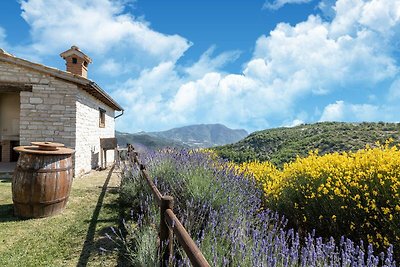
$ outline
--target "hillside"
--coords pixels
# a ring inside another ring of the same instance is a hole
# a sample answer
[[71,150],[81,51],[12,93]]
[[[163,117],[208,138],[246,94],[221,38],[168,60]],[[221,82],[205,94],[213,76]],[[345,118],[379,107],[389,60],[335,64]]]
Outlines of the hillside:
[[393,138],[396,145],[400,140],[400,123],[349,123],[325,122],[298,126],[290,128],[277,128],[254,132],[244,139],[236,143],[215,148],[215,151],[224,158],[238,162],[242,162],[257,159],[261,161],[268,160],[279,166],[296,158],[297,155],[302,156],[306,156],[310,150],[318,149],[320,154],[323,154],[336,151],[354,151],[365,147],[366,144],[374,145],[376,141],[384,142],[389,138]]
[[219,124],[203,124],[199,125],[194,125],[171,129],[166,131],[156,132],[145,132],[130,134],[132,133],[122,133],[117,131],[116,134],[119,146],[126,146],[127,143],[143,145],[149,148],[156,149],[169,146],[170,147],[177,147],[181,148],[186,147],[209,147],[237,142],[247,136],[249,134],[244,130],[236,130],[230,129],[223,125]]
[[233,143],[245,138],[248,134],[245,130],[241,129],[237,130],[235,129],[231,129],[221,124],[201,124],[197,125],[193,125],[176,128],[165,131],[157,132],[152,132],[148,134],[150,135],[162,138],[169,139],[179,142],[191,147],[210,147],[218,145],[223,145]]
[[183,143],[174,141],[174,140],[167,139],[160,137],[152,136],[148,134],[144,133],[133,133],[135,134],[128,133],[124,133],[116,131],[116,135],[117,141],[119,146],[125,147],[127,143],[135,145],[144,146],[151,149],[157,149],[165,147],[175,147],[182,148],[186,147]]

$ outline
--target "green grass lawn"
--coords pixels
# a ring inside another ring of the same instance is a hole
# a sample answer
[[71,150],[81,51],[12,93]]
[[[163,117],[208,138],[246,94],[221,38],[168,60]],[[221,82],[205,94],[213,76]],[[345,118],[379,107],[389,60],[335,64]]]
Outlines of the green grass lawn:
[[113,250],[115,244],[105,237],[105,233],[111,233],[110,226],[117,226],[119,217],[116,199],[118,198],[117,189],[119,178],[115,172],[111,174],[109,170],[95,172],[74,180],[68,204],[63,213],[49,218],[21,220],[13,216],[11,185],[11,180],[0,180],[0,266],[118,266],[119,256],[116,251],[100,254],[100,247]]

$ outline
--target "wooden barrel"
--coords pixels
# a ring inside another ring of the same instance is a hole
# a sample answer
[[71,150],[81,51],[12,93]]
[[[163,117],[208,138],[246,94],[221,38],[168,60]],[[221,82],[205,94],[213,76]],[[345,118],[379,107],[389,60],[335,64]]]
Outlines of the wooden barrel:
[[60,147],[62,144],[43,142],[37,142],[32,146],[20,146],[13,149],[20,153],[16,168],[12,178],[12,194],[14,206],[14,214],[19,217],[28,218],[37,218],[51,216],[62,212],[66,205],[68,200],[71,188],[73,176],[73,172],[72,157],[74,150],[68,148]]

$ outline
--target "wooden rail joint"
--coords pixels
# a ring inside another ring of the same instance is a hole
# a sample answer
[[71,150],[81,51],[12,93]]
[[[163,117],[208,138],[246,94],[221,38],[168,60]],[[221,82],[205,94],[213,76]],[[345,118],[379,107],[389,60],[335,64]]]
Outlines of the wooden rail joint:
[[166,222],[175,235],[179,243],[183,248],[191,263],[195,267],[211,267],[207,261],[201,251],[193,240],[190,236],[187,231],[184,227],[171,209],[166,209]]

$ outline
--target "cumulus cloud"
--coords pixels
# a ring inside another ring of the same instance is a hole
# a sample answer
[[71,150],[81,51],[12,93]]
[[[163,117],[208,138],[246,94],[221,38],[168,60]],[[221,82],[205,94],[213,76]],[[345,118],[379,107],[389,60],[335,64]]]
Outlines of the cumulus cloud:
[[[127,1],[118,0],[114,1],[108,0],[68,0],[64,1],[52,0],[28,0],[21,2],[22,16],[30,26],[30,30],[33,42],[29,48],[33,51],[42,55],[55,54],[59,53],[73,44],[78,46],[92,55],[110,55],[114,57],[124,57],[136,61],[142,67],[157,64],[161,61],[177,61],[191,45],[189,41],[179,35],[168,35],[152,30],[148,24],[144,21],[124,12],[124,5]],[[123,56],[119,54],[123,51]]]
[[318,3],[317,7],[322,13],[323,16],[329,19],[331,19],[335,16],[335,12],[334,8],[333,8],[336,1],[337,0],[322,0]]
[[400,78],[396,78],[392,83],[389,88],[389,90],[386,97],[389,103],[398,102],[400,99]]
[[[59,53],[74,43],[94,57],[99,64],[92,70],[96,73],[115,75],[116,82],[106,89],[113,88],[111,95],[125,107],[125,114],[117,120],[117,128],[125,131],[160,130],[185,124],[221,122],[231,127],[255,130],[284,125],[291,126],[312,120],[395,120],[400,111],[392,99],[400,99],[399,68],[395,54],[398,49],[400,22],[400,0],[322,0],[318,7],[325,15],[310,15],[306,20],[296,24],[280,23],[268,34],[260,36],[255,42],[253,55],[244,65],[240,73],[228,73],[223,70],[226,65],[238,59],[240,51],[227,51],[217,54],[212,46],[201,55],[199,59],[190,65],[180,65],[180,60],[191,45],[190,41],[178,35],[168,35],[153,30],[147,22],[123,11],[126,1],[94,0],[27,0],[21,2],[24,18],[31,27],[32,45],[20,51],[35,51],[38,56]],[[277,9],[286,4],[310,2],[308,0],[277,0],[265,2],[266,7]],[[315,110],[323,110],[318,114],[310,114]],[[0,45],[2,33],[0,28]],[[357,103],[353,103],[356,95]]]
[[[336,12],[331,20],[326,20],[317,15],[310,15],[308,19],[293,26],[286,23],[280,23],[268,34],[258,38],[255,45],[253,57],[244,65],[242,74],[230,74],[215,70],[214,66],[218,66],[231,58],[235,58],[235,54],[222,54],[212,58],[212,49],[203,54],[197,63],[185,68],[170,64],[164,88],[168,88],[169,98],[157,93],[145,97],[154,107],[148,121],[138,125],[144,128],[149,125],[166,125],[171,122],[176,125],[193,123],[222,122],[232,127],[247,127],[250,131],[272,126],[287,125],[291,126],[304,122],[314,117],[301,109],[300,104],[311,105],[310,110],[324,110],[315,120],[395,120],[395,115],[386,117],[385,112],[397,110],[394,106],[386,107],[381,103],[369,103],[351,104],[347,101],[353,99],[354,95],[365,96],[365,101],[379,102],[389,89],[385,84],[395,79],[399,70],[393,52],[394,37],[398,37],[399,19],[398,12],[400,5],[398,0],[385,1],[390,8],[381,7],[382,0],[338,0],[332,8]],[[324,99],[324,103],[335,97],[340,93],[343,100],[324,106],[319,106],[318,101],[311,99]],[[135,88],[131,88],[125,92],[140,97]],[[386,12],[389,19],[380,14],[379,10]],[[388,24],[379,28],[382,21]],[[378,11],[374,11],[373,6],[379,6]],[[143,88],[152,88],[144,84]],[[374,98],[367,97],[374,94]],[[299,112],[304,115],[298,117]]]
[[6,49],[6,32],[1,26],[0,29],[0,48]]
[[289,127],[289,128],[293,127],[298,126],[305,123],[303,120],[300,119],[296,119],[294,120],[288,124],[284,124],[283,127]]
[[308,3],[312,1],[313,0],[275,0],[273,1],[266,1],[263,6],[263,8],[268,9],[276,10],[281,8],[282,7],[287,4],[295,4]]
[[347,32],[335,38],[330,37],[332,25],[323,21],[317,16],[311,16],[306,21],[293,26],[283,23],[279,24],[268,36],[262,36],[257,40],[254,60],[264,60],[266,66],[262,75],[266,79],[273,80],[277,79],[286,80],[294,74],[301,71],[305,73],[303,78],[312,84],[306,84],[306,88],[316,93],[326,93],[347,82],[354,81],[364,82],[367,78],[372,84],[392,76],[398,71],[395,61],[385,48],[386,44],[373,32],[365,28],[352,37]]
[[327,105],[324,109],[320,121],[342,121],[357,122],[380,121],[390,121],[395,122],[399,120],[398,114],[399,108],[394,106],[383,106],[367,104],[357,104],[347,103],[343,101],[335,101],[337,102]]
[[338,36],[346,34],[353,36],[363,30],[374,31],[381,34],[387,38],[398,30],[396,26],[399,22],[400,18],[400,0],[372,0],[368,1],[358,0],[338,0],[333,8],[337,14],[331,24],[331,36]]
[[[176,62],[162,62],[155,67],[142,70],[137,79],[129,79],[122,83],[114,85],[115,90],[112,94],[127,110],[119,125],[123,129],[127,130],[131,125],[128,121],[135,121],[135,126],[142,130],[157,130],[183,124],[204,122],[202,123],[224,122],[222,116],[218,117],[213,114],[217,111],[214,107],[215,103],[222,103],[218,99],[222,95],[218,92],[219,84],[224,76],[222,69],[225,65],[237,59],[240,53],[237,51],[229,51],[214,55],[215,47],[212,46],[200,56],[199,60],[187,66],[181,66],[174,63]],[[217,113],[228,113],[222,110],[226,108],[227,104],[221,105]],[[146,114],[146,119],[138,119],[136,114]],[[147,106],[153,107],[150,111]]]
[[123,72],[125,68],[124,69],[123,65],[115,61],[114,59],[110,58],[111,59],[107,59],[103,62],[102,63],[99,68],[100,71],[107,75],[114,76],[119,75],[121,71],[122,72]]
[[215,46],[211,46],[207,51],[202,54],[199,60],[192,65],[186,68],[184,68],[184,72],[190,76],[191,78],[196,79],[200,78],[206,74],[210,72],[218,71],[228,63],[233,62],[238,59],[240,55],[240,51],[230,51],[224,52],[214,57],[213,58],[213,54],[215,50]]
[[336,101],[336,103],[327,105],[324,109],[322,115],[320,119],[320,121],[340,121],[344,119],[344,113],[345,105],[344,101]]

